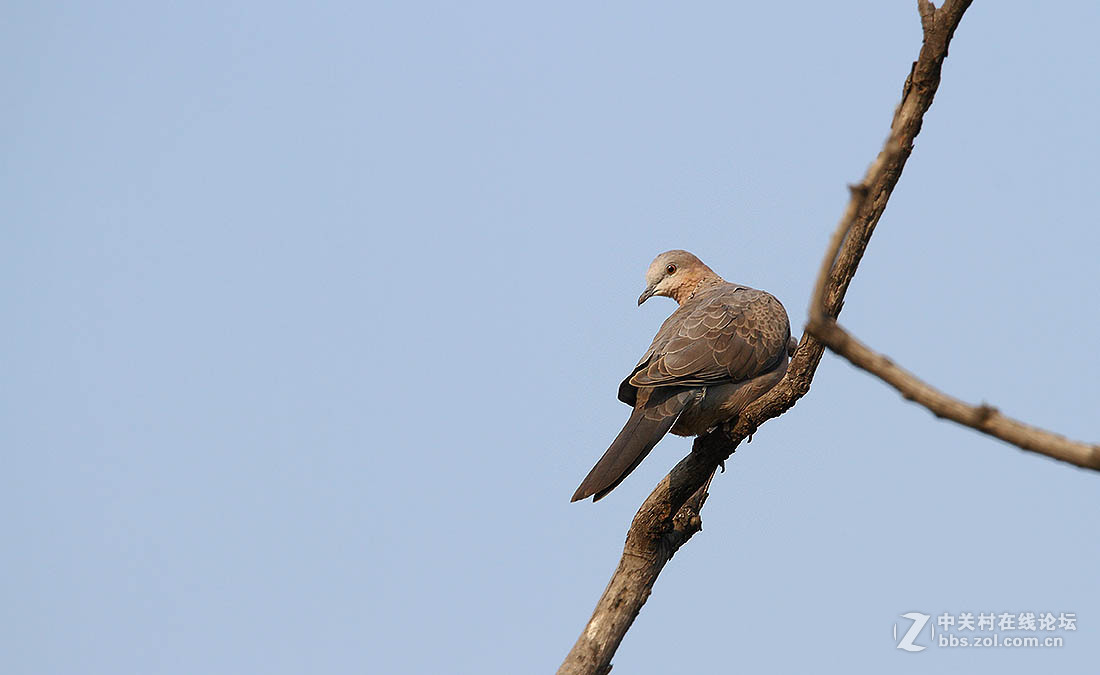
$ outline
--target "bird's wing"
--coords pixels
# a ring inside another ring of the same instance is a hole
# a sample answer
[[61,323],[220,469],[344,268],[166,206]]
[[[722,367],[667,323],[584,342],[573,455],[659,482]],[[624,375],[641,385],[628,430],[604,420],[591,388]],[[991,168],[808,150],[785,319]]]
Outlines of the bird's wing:
[[624,392],[623,388],[666,386],[704,386],[717,383],[745,381],[771,369],[783,358],[790,335],[790,328],[785,310],[775,298],[766,292],[726,284],[686,303],[665,322],[650,348],[620,389],[620,400],[626,396],[636,398],[636,392]]

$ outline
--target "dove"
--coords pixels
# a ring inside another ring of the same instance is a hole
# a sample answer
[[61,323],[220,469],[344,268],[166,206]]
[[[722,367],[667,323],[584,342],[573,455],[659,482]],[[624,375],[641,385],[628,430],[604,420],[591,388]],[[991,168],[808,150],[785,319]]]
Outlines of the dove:
[[618,399],[634,408],[624,427],[576,490],[571,502],[593,497],[596,502],[621,483],[635,469],[667,432],[681,436],[698,436],[735,419],[745,407],[781,381],[795,344],[791,337],[789,320],[783,305],[769,293],[725,280],[690,252],[675,249],[656,256],[645,275],[646,288],[638,299],[639,306],[653,296],[669,297],[680,305],[660,327],[649,348],[619,387]]

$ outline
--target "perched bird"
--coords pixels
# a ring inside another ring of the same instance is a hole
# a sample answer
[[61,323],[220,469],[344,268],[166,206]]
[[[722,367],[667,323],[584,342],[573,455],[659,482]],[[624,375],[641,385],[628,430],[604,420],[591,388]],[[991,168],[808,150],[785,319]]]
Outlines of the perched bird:
[[594,501],[601,499],[628,476],[667,432],[682,436],[697,436],[733,419],[751,402],[777,384],[785,372],[794,346],[785,309],[776,298],[765,292],[725,281],[694,255],[681,249],[658,254],[645,275],[646,288],[637,301],[639,305],[655,295],[672,298],[680,305],[662,325],[648,350],[619,388],[618,399],[634,408],[632,413],[616,439],[578,487],[571,502],[594,496]]

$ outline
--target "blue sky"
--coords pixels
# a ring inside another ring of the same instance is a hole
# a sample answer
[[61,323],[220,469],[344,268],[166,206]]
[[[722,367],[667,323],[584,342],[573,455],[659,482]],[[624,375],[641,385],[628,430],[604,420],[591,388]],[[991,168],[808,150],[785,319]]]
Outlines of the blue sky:
[[[666,248],[689,248],[727,278],[772,291],[800,329],[820,256],[854,182],[878,150],[921,36],[914,2],[829,4],[483,3],[14,3],[1,30],[3,227],[0,231],[0,351],[0,447],[4,447],[0,655],[4,673],[547,673],[566,655],[615,566],[629,519],[651,488],[690,446],[670,437],[604,502],[570,504],[567,499],[628,416],[614,392],[672,306],[666,299],[634,306],[649,260]],[[826,664],[903,673],[934,669],[1021,672],[1092,667],[1100,656],[1098,476],[1019,451],[935,418],[829,354],[807,398],[740,449],[713,485],[701,532],[667,567],[614,662],[621,672],[816,671]],[[1075,438],[1099,441],[1100,359],[1096,358],[1100,71],[1100,5],[1071,1],[1048,13],[1022,2],[976,3],[963,20],[914,153],[849,292],[842,322],[859,337],[944,390]],[[892,629],[909,612],[1075,612],[1078,626],[1060,649],[898,651]]]

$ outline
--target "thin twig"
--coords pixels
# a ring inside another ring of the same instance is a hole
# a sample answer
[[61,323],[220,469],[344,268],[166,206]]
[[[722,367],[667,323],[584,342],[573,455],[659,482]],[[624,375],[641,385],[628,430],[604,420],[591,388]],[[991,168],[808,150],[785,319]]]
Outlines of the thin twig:
[[878,377],[896,389],[906,399],[922,405],[938,417],[948,419],[1005,441],[1022,449],[1034,452],[1084,468],[1100,470],[1100,445],[1088,445],[1002,415],[997,409],[987,404],[973,406],[941,392],[895,364],[891,359],[868,348],[831,319],[811,320],[806,329],[834,352],[842,356],[856,366]]

